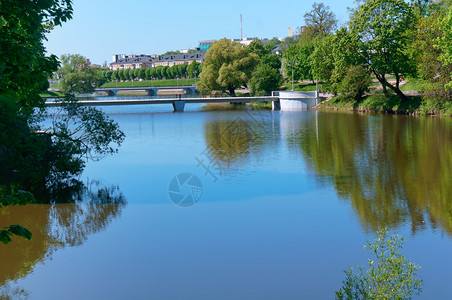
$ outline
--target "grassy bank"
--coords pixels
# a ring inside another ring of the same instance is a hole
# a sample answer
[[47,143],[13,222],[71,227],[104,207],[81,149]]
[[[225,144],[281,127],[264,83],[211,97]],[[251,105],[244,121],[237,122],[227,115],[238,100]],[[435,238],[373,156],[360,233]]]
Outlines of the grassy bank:
[[[183,86],[192,85],[196,83],[194,77],[189,79],[182,79],[176,80],[178,79],[160,80],[150,80],[142,81],[112,82],[107,83],[101,86],[103,88],[113,88],[117,87],[119,88],[142,87],[151,87],[153,86],[158,87],[175,86],[180,85],[178,86]],[[196,82],[200,80],[197,78]]]
[[64,97],[64,94],[62,92],[56,91],[48,91],[44,93],[42,93],[39,95],[43,98],[53,98]]
[[318,107],[318,109],[325,110],[346,110],[364,112],[403,114],[425,114],[422,105],[422,98],[419,96],[408,96],[408,101],[403,103],[400,100],[397,96],[386,97],[382,94],[374,94],[366,97],[362,100],[358,102],[352,99],[346,99],[335,97],[327,101],[322,102]]

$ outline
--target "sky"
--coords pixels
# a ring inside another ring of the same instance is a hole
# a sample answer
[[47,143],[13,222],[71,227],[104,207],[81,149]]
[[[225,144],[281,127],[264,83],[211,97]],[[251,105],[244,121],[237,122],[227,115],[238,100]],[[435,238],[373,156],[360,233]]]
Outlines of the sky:
[[[48,54],[54,54],[58,56],[65,54],[81,54],[96,64],[111,63],[113,54],[162,54],[170,50],[192,49],[198,46],[200,41],[227,38],[240,38],[240,13],[243,17],[243,37],[270,38],[275,37],[282,38],[288,36],[288,28],[304,25],[303,15],[312,9],[313,0],[286,0],[282,1],[254,0],[199,0],[183,1],[179,0],[165,1],[131,0],[127,1],[113,0],[73,0],[74,11],[73,18],[47,35],[48,40],[45,44]],[[347,7],[354,7],[353,0],[343,1],[323,1],[335,14],[340,23],[344,23],[348,21]]]

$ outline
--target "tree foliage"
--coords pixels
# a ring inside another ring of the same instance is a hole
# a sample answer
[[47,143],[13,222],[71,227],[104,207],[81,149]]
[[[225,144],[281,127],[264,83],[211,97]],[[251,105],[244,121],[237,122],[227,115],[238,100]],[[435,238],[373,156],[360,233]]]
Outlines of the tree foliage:
[[369,260],[369,269],[364,273],[362,267],[357,267],[358,271],[355,275],[353,268],[345,272],[347,276],[340,290],[336,294],[336,299],[374,299],[378,300],[391,299],[411,299],[412,295],[419,295],[422,290],[422,279],[418,279],[417,272],[420,268],[398,252],[403,246],[404,238],[397,236],[387,237],[387,230],[385,229],[378,232],[378,238],[373,242],[368,242],[364,249],[369,250],[374,258]]
[[[49,1],[45,0],[25,1],[2,0],[0,4],[0,134],[0,160],[1,164],[0,191],[0,198],[1,206],[19,204],[32,201],[30,194],[15,185],[9,184],[16,179],[22,179],[26,176],[34,178],[40,172],[45,150],[42,139],[33,131],[36,127],[36,108],[42,108],[44,100],[38,95],[48,87],[47,80],[58,68],[58,61],[56,55],[46,56],[43,42],[46,33],[52,28],[60,25],[72,17],[72,4],[70,0],[61,0]],[[0,230],[0,240],[4,243],[9,243],[13,234],[29,239],[32,234],[18,224]]]
[[76,93],[93,93],[96,87],[100,86],[102,83],[98,75],[98,69],[87,65],[86,62],[85,57],[77,54],[68,54],[61,57],[62,66],[57,70],[56,75],[60,82],[59,84],[59,88],[62,92],[71,94]]
[[337,20],[334,13],[330,11],[330,7],[326,6],[322,3],[317,3],[315,2],[312,6],[312,10],[306,13],[304,16],[305,23],[307,28],[305,30],[308,32],[304,33],[308,35],[312,38],[321,35],[329,34],[333,32],[337,27]]
[[252,77],[249,84],[250,90],[250,94],[256,96],[269,95],[273,91],[279,90],[278,89],[281,84],[282,77],[278,69],[273,68],[267,64],[259,64],[255,71],[253,72]]
[[[386,95],[388,95],[388,89],[397,94],[402,102],[409,100],[400,89],[400,77],[415,74],[415,65],[408,53],[408,48],[410,44],[410,35],[413,29],[415,18],[412,7],[403,0],[369,0],[360,5],[354,13],[350,25],[350,36],[356,50],[354,54],[360,62],[363,65],[371,71],[381,84]],[[391,85],[387,80],[387,74],[391,74],[395,75],[396,79],[395,85]]]
[[252,72],[259,62],[259,58],[256,54],[248,52],[246,47],[239,43],[224,39],[214,42],[206,55],[200,79],[197,85],[197,89],[202,93],[206,94],[212,91],[217,90],[227,93],[231,96],[235,96],[235,89],[246,86],[251,77]]

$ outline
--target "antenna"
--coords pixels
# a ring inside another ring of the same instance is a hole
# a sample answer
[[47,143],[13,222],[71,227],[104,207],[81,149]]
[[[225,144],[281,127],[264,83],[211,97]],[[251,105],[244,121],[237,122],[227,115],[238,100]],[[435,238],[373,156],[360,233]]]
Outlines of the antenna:
[[240,14],[240,22],[241,30],[240,28],[241,34],[241,40],[243,40],[242,29],[242,14]]

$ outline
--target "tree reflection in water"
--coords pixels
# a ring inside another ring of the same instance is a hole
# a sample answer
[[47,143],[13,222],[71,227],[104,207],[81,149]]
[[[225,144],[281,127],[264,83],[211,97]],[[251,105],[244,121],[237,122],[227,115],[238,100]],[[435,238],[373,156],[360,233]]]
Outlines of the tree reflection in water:
[[355,114],[325,113],[318,113],[316,123],[312,119],[299,125],[297,134],[288,137],[289,144],[292,148],[301,150],[309,167],[315,172],[320,180],[326,180],[333,184],[340,198],[350,201],[365,230],[374,232],[385,227],[394,228],[410,223],[413,234],[425,228],[429,223],[432,228],[440,228],[452,236],[452,161],[452,122],[448,119],[435,119],[400,116],[363,116]]
[[277,120],[278,115],[271,111],[245,111],[235,114],[228,112],[222,112],[212,113],[208,115],[208,119],[205,123],[205,138],[207,147],[206,151],[217,167],[224,171],[235,168],[241,167],[248,162],[251,157],[257,157],[260,152],[266,147],[278,142],[280,134],[279,123]]
[[5,208],[0,211],[1,216],[0,225],[19,223],[27,228],[34,234],[30,241],[23,239],[16,239],[8,245],[0,247],[0,287],[0,298],[18,298],[26,296],[26,291],[14,286],[14,282],[32,272],[37,263],[43,263],[50,258],[55,251],[66,246],[80,246],[93,234],[105,230],[113,219],[120,217],[122,211],[126,205],[126,199],[117,186],[106,187],[97,181],[92,181],[85,184],[78,182],[73,182],[74,184],[61,189],[51,191],[55,204],[32,204],[21,207],[11,207]]

